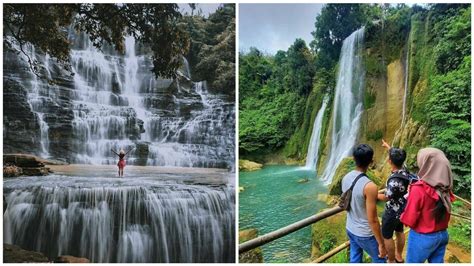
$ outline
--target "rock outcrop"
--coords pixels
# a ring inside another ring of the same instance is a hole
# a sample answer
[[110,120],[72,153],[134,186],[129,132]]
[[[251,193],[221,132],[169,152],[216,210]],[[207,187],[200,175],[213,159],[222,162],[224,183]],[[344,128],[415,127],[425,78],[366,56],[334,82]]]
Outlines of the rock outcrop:
[[17,246],[4,243],[3,248],[3,262],[6,263],[48,263],[49,259],[43,254],[39,252],[33,251],[24,250]]
[[86,258],[70,256],[71,255],[63,255],[58,257],[53,261],[56,263],[90,263],[90,260]]
[[58,162],[49,161],[45,160],[33,155],[25,154],[4,154],[3,159],[4,168],[3,171],[5,177],[13,177],[22,175],[33,176],[41,176],[50,174],[50,169],[45,166],[45,163],[53,164]]
[[40,143],[38,137],[40,134],[40,127],[35,113],[31,111],[30,107],[27,101],[27,90],[18,82],[12,79],[4,78],[3,85],[3,137],[3,152],[29,152],[40,149]]
[[263,166],[263,165],[258,163],[247,160],[239,160],[239,170],[244,171],[253,171],[261,169]]
[[[260,247],[258,247],[247,252],[240,254],[239,255],[239,263],[263,263],[263,256],[262,251]],[[258,230],[254,228],[250,229],[248,229],[240,231],[239,232],[239,243],[242,243],[250,240],[257,237],[258,235]]]

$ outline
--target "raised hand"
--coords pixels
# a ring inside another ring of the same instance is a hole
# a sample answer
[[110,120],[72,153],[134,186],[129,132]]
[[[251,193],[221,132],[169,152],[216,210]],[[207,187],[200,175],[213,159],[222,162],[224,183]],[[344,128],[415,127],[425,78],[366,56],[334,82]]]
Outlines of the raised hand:
[[387,148],[385,149],[390,149],[391,147],[383,138],[382,141],[382,147]]

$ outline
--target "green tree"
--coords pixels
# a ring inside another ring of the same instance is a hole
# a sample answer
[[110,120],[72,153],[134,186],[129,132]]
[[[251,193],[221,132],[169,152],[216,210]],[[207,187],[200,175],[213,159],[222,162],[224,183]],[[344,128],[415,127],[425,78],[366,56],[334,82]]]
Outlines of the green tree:
[[[181,64],[181,56],[189,50],[189,37],[179,11],[177,4],[96,4],[84,3],[82,4],[4,4],[3,25],[5,45],[8,49],[14,40],[19,44],[22,51],[25,44],[29,42],[63,63],[69,65],[70,44],[67,34],[67,28],[72,24],[75,30],[87,33],[94,46],[100,49],[106,43],[111,45],[120,52],[124,52],[124,37],[129,34],[150,48],[152,52],[153,67],[152,71],[158,76],[169,77],[174,77],[176,70]],[[29,61],[35,71],[35,62]],[[6,38],[8,36],[13,39]]]
[[223,4],[213,13],[207,19],[201,15],[196,15],[184,18],[188,23],[188,30],[191,36],[191,48],[186,56],[188,58],[193,74],[193,79],[198,80],[207,80],[210,88],[231,94],[235,93],[235,4]]
[[435,59],[435,73],[430,76],[430,83],[431,89],[428,102],[428,114],[430,125],[430,136],[432,145],[443,150],[450,161],[455,178],[455,193],[464,196],[469,196],[471,188],[471,61],[471,44],[470,40],[471,24],[471,5],[435,5],[430,8],[434,25],[430,35],[435,45],[433,55]]
[[286,62],[288,64],[289,76],[289,84],[285,84],[290,88],[294,88],[295,91],[301,95],[308,95],[312,88],[313,78],[314,74],[313,57],[304,40],[300,39],[296,39],[292,46],[290,46],[287,53]]
[[314,39],[310,44],[311,48],[318,53],[318,59],[316,62],[318,67],[332,68],[338,60],[343,40],[349,36],[353,32],[368,22],[381,16],[380,7],[363,4],[327,4],[322,9],[320,14],[316,17],[315,30],[312,34]]

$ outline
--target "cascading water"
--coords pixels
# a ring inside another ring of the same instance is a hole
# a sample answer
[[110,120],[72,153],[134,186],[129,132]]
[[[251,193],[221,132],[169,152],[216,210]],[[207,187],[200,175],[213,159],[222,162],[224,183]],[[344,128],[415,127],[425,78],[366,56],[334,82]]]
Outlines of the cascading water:
[[[125,39],[125,55],[119,55],[112,47],[104,46],[102,51],[97,50],[84,34],[77,34],[71,31],[69,36],[73,44],[70,57],[72,75],[62,64],[28,45],[28,56],[38,63],[39,77],[30,70],[26,56],[13,44],[13,50],[4,50],[4,80],[8,85],[9,112],[4,113],[4,122],[9,121],[4,130],[4,151],[29,153],[67,160],[72,163],[114,164],[118,161],[109,149],[136,148],[127,157],[128,164],[172,166],[234,168],[234,103],[227,95],[208,92],[205,82],[192,82],[189,73],[180,72],[175,80],[156,78],[150,71],[152,64],[147,49],[130,38]],[[206,183],[207,174],[196,177],[191,173],[197,169],[179,169],[179,174],[172,175],[154,172],[158,168],[144,167],[148,173],[131,174],[132,167],[127,167],[124,178],[114,178],[115,168],[102,169],[87,165],[97,173],[98,177],[73,175],[69,176],[54,174],[43,177],[26,177],[4,180],[4,194],[7,207],[4,213],[4,243],[11,243],[28,250],[41,251],[52,259],[59,255],[70,255],[89,258],[92,262],[235,262],[235,198],[232,174],[225,174],[220,184]],[[24,126],[16,123],[28,118]]]
[[[83,139],[77,146],[87,143],[87,148],[78,153],[78,161],[85,163],[98,163],[107,164],[116,162],[110,149],[142,147],[141,151],[132,152],[129,161],[134,163],[142,159],[148,165],[184,166],[189,167],[233,167],[233,152],[229,148],[233,147],[233,104],[228,103],[219,95],[211,95],[205,90],[201,90],[203,82],[194,83],[189,80],[190,73],[186,61],[183,61],[187,76],[180,76],[175,82],[178,91],[170,95],[164,87],[172,85],[173,80],[157,80],[149,71],[151,63],[145,55],[136,55],[137,46],[133,37],[127,37],[125,41],[125,57],[100,54],[85,37],[85,49],[73,49],[72,60],[76,75],[75,82],[77,90],[83,92],[100,90],[101,97],[78,102],[78,109],[85,107],[85,112],[75,112],[75,131],[78,137]],[[195,91],[183,88],[183,83],[188,83]],[[222,126],[217,131],[216,126]]]
[[[46,158],[49,157],[49,127],[44,118],[45,111],[43,103],[51,100],[49,93],[37,76],[28,67],[27,78],[20,79],[24,85],[31,88],[27,95],[27,101],[30,106],[31,111],[35,114],[39,129],[40,155]],[[26,44],[24,49],[25,53],[20,53],[19,56],[26,62],[29,60],[39,62],[45,66],[49,65],[49,55],[41,56],[38,55],[34,46],[30,44]],[[45,68],[46,75],[50,76],[49,68]],[[19,50],[19,45],[14,47]]]
[[324,115],[328,99],[329,98],[325,97],[321,106],[314,121],[312,133],[307,155],[305,168],[308,169],[315,170],[317,164],[318,158],[318,154],[321,141],[321,132],[322,122]]
[[408,90],[408,76],[409,58],[409,44],[408,42],[407,46],[405,58],[405,71],[404,76],[405,74],[404,89],[403,103],[402,112],[402,118],[401,127],[403,127],[405,123],[406,115],[406,102]]
[[[35,147],[18,143],[12,144],[8,152],[18,152],[14,149],[43,156],[50,154],[54,158],[62,158],[72,163],[103,164],[116,164],[116,159],[111,149],[134,149],[127,157],[128,164],[193,167],[234,168],[234,150],[235,113],[233,101],[223,94],[215,94],[208,91],[205,82],[194,82],[190,80],[191,75],[187,61],[183,58],[183,70],[179,70],[177,79],[157,79],[150,71],[152,64],[147,48],[135,43],[134,37],[125,38],[125,55],[118,54],[113,48],[106,46],[99,52],[84,34],[77,34],[71,31],[69,35],[73,44],[70,59],[73,76],[67,74],[62,65],[28,45],[29,57],[38,63],[41,78],[37,77],[27,66],[27,58],[21,53],[7,52],[5,69],[9,79],[17,81],[27,90],[30,108],[35,114],[40,133],[34,139],[34,143],[41,143]],[[16,139],[9,139],[8,143],[14,143]],[[20,47],[12,47],[18,52]]]
[[230,186],[217,186],[187,185],[166,181],[157,181],[155,177],[132,177],[120,179],[93,177],[71,177],[60,175],[46,177],[23,177],[4,181],[4,194],[8,206],[4,213],[4,243],[19,245],[24,249],[40,251],[52,259],[60,255],[70,255],[87,258],[95,262],[233,262],[235,246],[234,213],[234,189]]
[[342,45],[334,100],[333,113],[333,125],[331,139],[331,147],[328,160],[322,178],[326,183],[330,183],[340,162],[350,154],[351,149],[355,143],[358,134],[363,107],[362,103],[363,95],[364,77],[365,73],[362,64],[362,53],[364,34],[364,27],[357,30],[344,40]]

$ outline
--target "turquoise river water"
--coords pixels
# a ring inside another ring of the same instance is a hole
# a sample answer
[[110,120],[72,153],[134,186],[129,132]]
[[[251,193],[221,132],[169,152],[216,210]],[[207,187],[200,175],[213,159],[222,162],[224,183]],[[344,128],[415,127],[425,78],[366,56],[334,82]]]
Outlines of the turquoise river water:
[[[327,206],[323,201],[318,200],[318,194],[327,193],[327,188],[316,176],[315,171],[309,171],[301,167],[291,166],[273,165],[275,166],[266,166],[261,170],[250,172],[239,172],[239,186],[245,189],[239,193],[239,230],[254,228],[258,229],[258,234],[262,235],[290,224],[312,215]],[[263,252],[264,262],[302,262],[311,256],[311,227],[309,226],[291,234],[267,244],[263,246]]]

